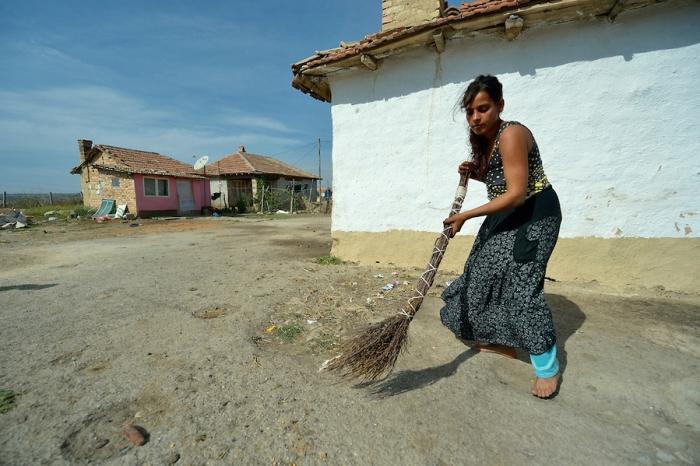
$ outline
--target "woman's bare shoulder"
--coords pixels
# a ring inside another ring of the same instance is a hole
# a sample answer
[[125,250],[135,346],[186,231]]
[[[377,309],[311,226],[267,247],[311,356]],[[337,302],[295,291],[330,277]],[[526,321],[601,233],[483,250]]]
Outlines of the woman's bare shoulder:
[[529,147],[534,141],[534,137],[529,129],[521,123],[517,122],[509,122],[507,126],[502,130],[499,145],[508,144],[524,144]]

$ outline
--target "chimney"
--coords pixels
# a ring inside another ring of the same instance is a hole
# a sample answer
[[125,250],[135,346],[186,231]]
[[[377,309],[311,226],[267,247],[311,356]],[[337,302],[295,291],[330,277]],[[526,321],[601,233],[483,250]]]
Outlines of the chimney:
[[240,145],[239,148],[238,152],[246,152],[245,147],[244,145]]
[[86,159],[87,155],[91,149],[93,144],[91,140],[78,140],[78,143],[80,155],[80,163],[82,164]]
[[438,18],[442,16],[447,6],[446,0],[382,0],[382,23],[381,32],[399,27],[404,27],[415,26]]

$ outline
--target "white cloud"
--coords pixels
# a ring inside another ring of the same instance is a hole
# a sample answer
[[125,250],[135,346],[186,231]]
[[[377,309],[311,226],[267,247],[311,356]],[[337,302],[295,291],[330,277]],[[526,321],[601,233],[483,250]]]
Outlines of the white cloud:
[[263,116],[241,115],[223,117],[222,122],[235,126],[277,131],[288,133],[297,132],[281,121],[275,119]]
[[[36,167],[43,166],[67,173],[62,183],[70,183],[68,171],[78,163],[77,139],[90,139],[98,143],[155,151],[189,163],[194,156],[207,155],[214,159],[234,151],[242,144],[255,153],[277,152],[304,142],[290,135],[293,130],[275,119],[261,115],[226,115],[207,114],[204,120],[179,114],[176,110],[156,108],[139,99],[107,87],[93,86],[76,86],[27,91],[0,91],[0,140],[4,141],[0,149],[0,163],[12,168],[13,177],[24,168],[28,181]],[[10,182],[8,170],[0,174],[0,184],[6,185]],[[221,122],[236,126],[228,131]]]

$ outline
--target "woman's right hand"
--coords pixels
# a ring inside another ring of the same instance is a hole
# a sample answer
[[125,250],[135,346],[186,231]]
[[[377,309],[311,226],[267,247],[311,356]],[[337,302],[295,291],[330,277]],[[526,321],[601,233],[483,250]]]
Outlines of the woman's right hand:
[[443,221],[444,228],[450,228],[449,237],[452,238],[459,232],[464,224],[468,218],[466,213],[463,212],[452,215]]
[[475,164],[471,161],[465,161],[460,164],[458,168],[458,172],[463,175],[470,174],[475,174]]

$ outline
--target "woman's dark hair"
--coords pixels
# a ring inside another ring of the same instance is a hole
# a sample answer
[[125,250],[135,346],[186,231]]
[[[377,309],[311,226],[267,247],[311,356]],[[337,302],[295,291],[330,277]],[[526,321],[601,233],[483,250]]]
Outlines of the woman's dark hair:
[[[479,75],[469,84],[462,97],[460,104],[460,108],[466,112],[468,106],[480,91],[485,91],[495,103],[499,103],[503,97],[502,85],[497,78],[491,75]],[[472,151],[472,156],[473,174],[475,178],[483,178],[487,170],[487,165],[489,154],[487,153],[488,145],[486,138],[476,135],[470,128],[469,139]]]

